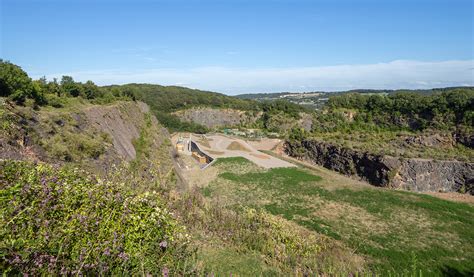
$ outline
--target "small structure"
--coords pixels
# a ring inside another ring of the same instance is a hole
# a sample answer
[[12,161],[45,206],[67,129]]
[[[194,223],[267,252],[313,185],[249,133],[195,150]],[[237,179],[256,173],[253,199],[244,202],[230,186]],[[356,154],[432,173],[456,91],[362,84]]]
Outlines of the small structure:
[[198,161],[202,168],[206,167],[209,164],[214,160],[213,158],[202,151],[199,148],[195,142],[191,141],[190,141],[189,145],[190,145],[192,156],[194,158]]
[[185,151],[185,144],[186,144],[182,137],[179,137],[176,143],[176,150],[181,152]]
[[192,155],[201,165],[203,164],[207,164],[207,158],[204,156],[195,151],[191,153],[193,154]]
[[176,150],[182,152],[184,151],[185,147],[183,142],[178,142],[176,145]]

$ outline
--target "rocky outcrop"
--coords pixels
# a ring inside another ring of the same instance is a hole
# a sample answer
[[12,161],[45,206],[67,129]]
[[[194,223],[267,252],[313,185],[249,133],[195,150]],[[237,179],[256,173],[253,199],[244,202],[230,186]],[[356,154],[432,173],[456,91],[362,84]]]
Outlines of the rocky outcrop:
[[250,124],[256,122],[261,116],[261,112],[248,112],[232,109],[199,108],[188,109],[179,111],[174,113],[177,117],[184,121],[196,123],[204,126],[208,128],[231,127]]
[[[168,137],[168,133],[149,112],[148,106],[141,102],[124,101],[106,105],[82,105],[70,110],[58,109],[41,109],[37,111],[27,107],[16,106],[12,104],[0,106],[0,120],[8,129],[0,129],[0,159],[28,160],[41,161],[52,163],[78,162],[93,168],[108,170],[118,163],[135,160],[137,153],[134,142],[140,138],[143,129],[151,130],[148,140],[158,150]],[[86,154],[77,153],[71,158],[63,153],[69,153],[70,148],[77,148],[74,152],[83,152]],[[86,147],[92,147],[101,152],[88,154]]]
[[356,175],[373,185],[378,186],[396,188],[417,191],[437,191],[450,192],[454,191],[474,194],[474,163],[454,161],[440,161],[425,159],[405,159],[387,156],[375,155],[329,144],[328,143],[311,140],[305,140],[301,142],[294,142],[287,141],[284,146],[284,150],[288,155],[317,164],[347,175]]
[[[84,110],[82,114],[76,114],[76,121],[81,121],[84,125],[88,125],[108,134],[112,140],[112,143],[116,152],[123,158],[129,161],[135,158],[136,152],[132,142],[140,136],[140,130],[144,125],[144,116],[148,111],[148,106],[141,102],[124,102],[115,105],[107,106],[93,106]],[[80,117],[86,117],[81,120]]]
[[[174,113],[180,120],[199,124],[211,129],[215,128],[230,127],[237,127],[241,126],[246,127],[255,123],[263,117],[263,112],[251,111],[244,111],[232,109],[207,108],[202,107],[200,108],[194,108],[178,111]],[[313,118],[312,114],[304,113],[299,113],[299,120],[282,113],[277,113],[266,118],[266,125],[268,129],[284,133],[296,127],[305,129],[307,131],[311,131],[313,123]]]
[[408,147],[410,145],[416,146],[427,147],[442,147],[446,148],[455,146],[456,142],[452,135],[451,135],[430,134],[430,135],[409,136],[405,138],[405,143]]
[[471,132],[469,132],[458,130],[453,135],[454,140],[458,143],[470,148],[474,148],[474,134]]

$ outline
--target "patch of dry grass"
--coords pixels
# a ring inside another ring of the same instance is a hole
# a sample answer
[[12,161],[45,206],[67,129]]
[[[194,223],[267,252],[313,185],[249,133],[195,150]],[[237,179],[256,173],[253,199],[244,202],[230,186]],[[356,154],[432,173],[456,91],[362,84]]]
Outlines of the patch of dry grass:
[[240,143],[236,141],[232,141],[227,148],[227,150],[237,151],[241,151],[250,152],[250,150],[248,149]]
[[[370,267],[377,272],[401,272],[400,270],[419,269],[426,273],[437,274],[444,272],[445,265],[467,273],[474,264],[465,258],[474,255],[472,235],[474,209],[468,205],[446,201],[420,194],[374,188],[363,183],[323,169],[315,171],[309,165],[304,169],[277,171],[259,168],[251,163],[234,158],[215,164],[221,173],[205,190],[205,195],[213,202],[232,208],[240,205],[261,208],[273,214],[284,218],[317,233],[324,234],[342,242],[353,249],[357,254],[366,256],[370,262]],[[320,180],[311,177],[315,172],[324,178]]]

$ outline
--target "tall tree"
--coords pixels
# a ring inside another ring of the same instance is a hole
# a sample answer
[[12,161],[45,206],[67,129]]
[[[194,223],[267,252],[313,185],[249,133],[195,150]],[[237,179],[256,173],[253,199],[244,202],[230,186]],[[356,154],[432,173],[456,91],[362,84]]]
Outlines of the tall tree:
[[71,96],[76,97],[80,96],[81,94],[81,87],[74,81],[73,77],[69,76],[62,76],[61,81],[61,87],[63,91]]
[[6,61],[0,59],[0,96],[9,96],[19,103],[23,103],[27,97],[31,96],[33,88],[32,84],[32,80],[28,77],[27,73],[18,66]]

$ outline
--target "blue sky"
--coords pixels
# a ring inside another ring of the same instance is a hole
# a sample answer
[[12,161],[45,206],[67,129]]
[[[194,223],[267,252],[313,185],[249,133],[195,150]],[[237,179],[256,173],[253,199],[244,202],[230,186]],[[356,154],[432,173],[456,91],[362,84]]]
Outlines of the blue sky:
[[44,75],[50,78],[68,74],[81,81],[92,80],[99,84],[138,82],[181,85],[233,94],[249,92],[333,90],[357,88],[422,88],[461,85],[474,85],[474,13],[472,0],[334,0],[294,1],[195,0],[185,1],[117,0],[0,0],[1,18],[0,57],[19,65],[35,78]]

